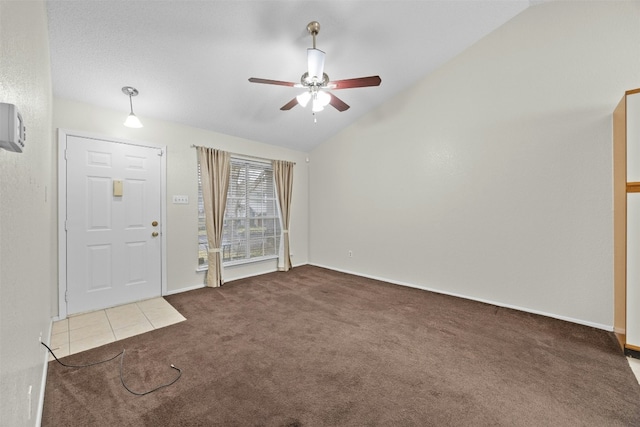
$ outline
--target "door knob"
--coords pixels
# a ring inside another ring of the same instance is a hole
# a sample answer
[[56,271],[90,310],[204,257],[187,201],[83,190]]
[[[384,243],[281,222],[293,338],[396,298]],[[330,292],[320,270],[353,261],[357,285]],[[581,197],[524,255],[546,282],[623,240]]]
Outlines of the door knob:
[[159,233],[155,231],[153,232],[152,233],[152,237],[157,237]]
[[155,227],[159,224],[158,223],[157,221],[153,221],[152,224],[153,227]]

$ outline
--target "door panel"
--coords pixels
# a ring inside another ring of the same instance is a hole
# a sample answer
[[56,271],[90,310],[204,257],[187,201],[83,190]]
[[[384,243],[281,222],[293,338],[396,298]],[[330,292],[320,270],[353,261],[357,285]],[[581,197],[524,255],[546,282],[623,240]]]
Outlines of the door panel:
[[125,226],[127,229],[144,228],[145,197],[144,197],[146,189],[144,181],[136,180],[129,180],[124,184],[127,189],[127,194],[130,195],[131,199],[125,206],[126,213],[125,222]]
[[86,186],[87,192],[86,196],[87,200],[87,226],[88,230],[111,230],[111,206],[109,186],[111,185],[111,180],[103,177],[86,177],[87,184]]
[[86,272],[87,274],[87,292],[105,290],[111,288],[111,272],[110,267],[112,263],[112,245],[87,245],[87,259],[88,263]]
[[[67,313],[71,314],[104,308],[161,295],[161,240],[158,236],[161,231],[161,149],[74,136],[66,136],[67,178]],[[122,182],[122,195],[117,195],[115,181]],[[158,226],[152,226],[152,221],[158,221]]]

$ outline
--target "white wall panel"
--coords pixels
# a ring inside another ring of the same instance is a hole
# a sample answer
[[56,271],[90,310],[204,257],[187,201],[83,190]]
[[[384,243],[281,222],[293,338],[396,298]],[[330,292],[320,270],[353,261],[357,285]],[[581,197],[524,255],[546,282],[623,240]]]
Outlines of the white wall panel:
[[[627,276],[626,299],[626,343],[640,349],[640,193],[627,193]],[[627,94],[627,139],[627,182],[640,182],[640,94]]]
[[311,206],[310,253],[311,263],[547,314],[604,328],[613,328],[612,149],[611,113],[625,90],[639,86],[640,56],[628,54],[640,46],[640,2],[548,2],[529,8],[424,79],[311,152],[310,176]]
[[627,182],[640,182],[640,93],[627,95]]
[[627,304],[626,343],[640,348],[640,193],[628,193],[627,198]]
[[[52,101],[46,6],[44,1],[0,1],[0,102],[15,104],[22,115],[27,129],[26,147],[21,154],[0,150],[0,361],[0,426],[37,426],[38,412],[43,396],[48,355],[39,340],[47,342],[51,321],[51,301],[52,289],[56,289],[56,207],[54,174],[55,168],[54,145],[52,141],[51,112]],[[27,397],[31,388],[31,406]]]

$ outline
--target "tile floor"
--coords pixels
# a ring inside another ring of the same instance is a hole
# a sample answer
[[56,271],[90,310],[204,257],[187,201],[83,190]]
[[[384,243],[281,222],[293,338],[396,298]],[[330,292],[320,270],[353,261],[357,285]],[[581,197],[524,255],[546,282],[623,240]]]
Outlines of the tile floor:
[[[50,347],[58,358],[83,351],[139,334],[180,322],[186,319],[162,297],[146,300],[107,309],[71,316],[65,319],[53,323]],[[50,361],[55,359],[50,355]]]

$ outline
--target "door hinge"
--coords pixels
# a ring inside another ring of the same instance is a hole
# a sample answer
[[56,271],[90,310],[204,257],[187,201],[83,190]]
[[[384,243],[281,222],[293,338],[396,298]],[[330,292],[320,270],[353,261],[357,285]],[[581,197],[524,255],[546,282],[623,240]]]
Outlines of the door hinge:
[[66,220],[65,219],[64,226],[65,231],[68,231],[67,224],[68,221]]
[[159,154],[158,152],[158,156],[163,156],[164,152],[164,150],[160,149]]
[[65,302],[68,302],[68,292],[66,289],[65,292],[64,296]]
[[64,149],[64,159],[67,160],[68,160],[67,155],[67,149]]

